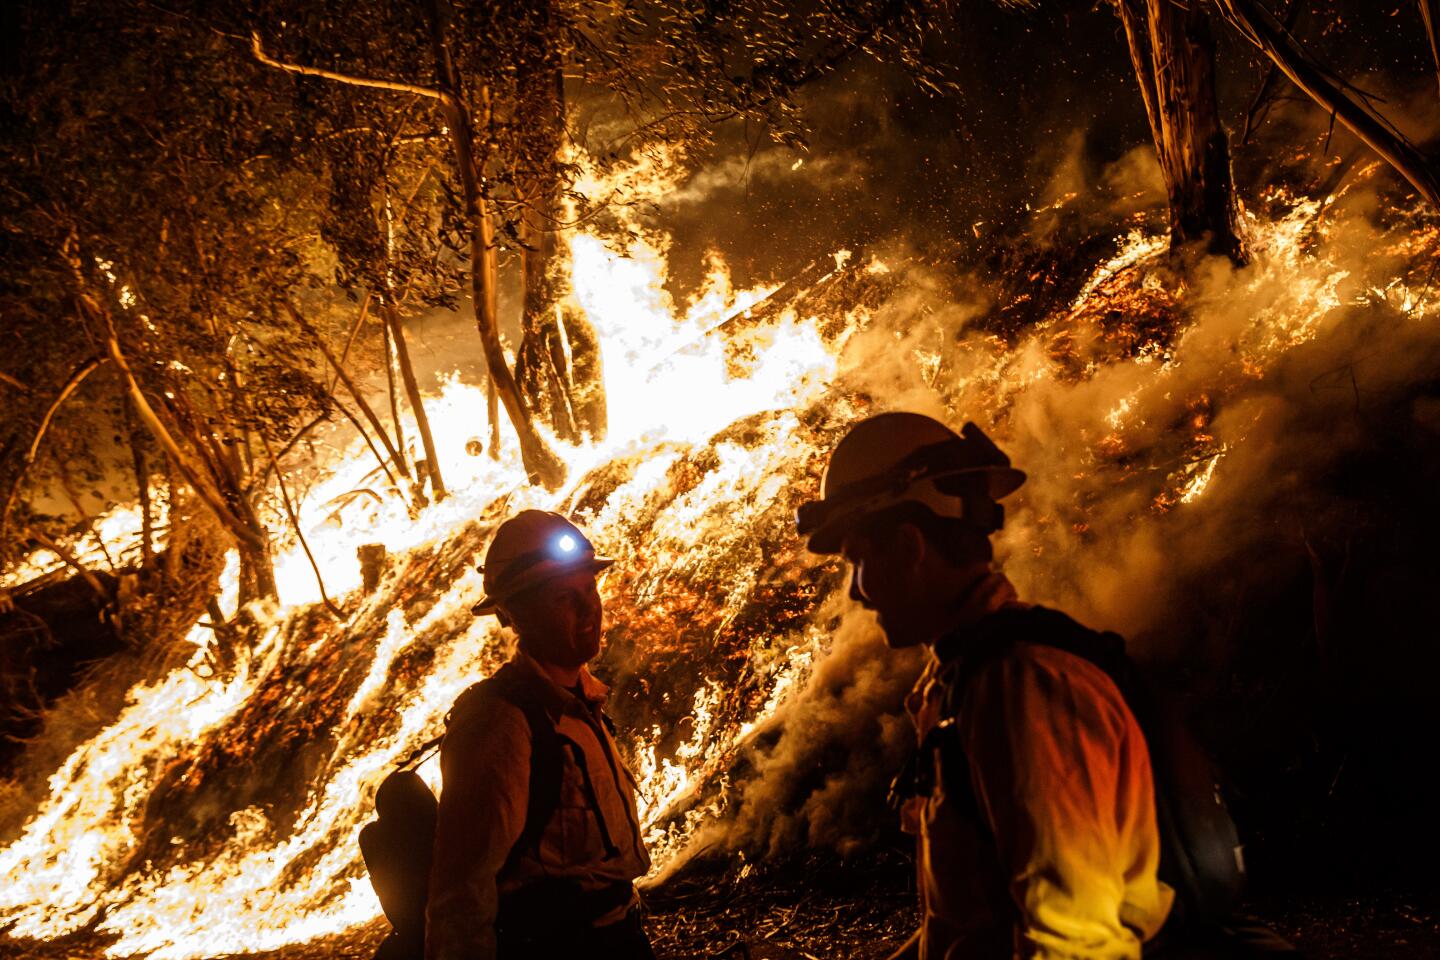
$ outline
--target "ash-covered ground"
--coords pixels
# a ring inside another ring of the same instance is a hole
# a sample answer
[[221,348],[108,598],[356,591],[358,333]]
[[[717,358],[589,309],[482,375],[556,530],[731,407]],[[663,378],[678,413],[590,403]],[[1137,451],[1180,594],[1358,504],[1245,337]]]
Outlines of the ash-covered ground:
[[[888,844],[845,859],[833,854],[814,854],[755,865],[736,859],[702,865],[646,894],[647,927],[659,960],[877,960],[885,957],[913,931],[918,915],[912,861],[906,848]],[[1311,960],[1426,960],[1440,955],[1440,890],[1337,885],[1331,889],[1308,888],[1301,878],[1292,878],[1289,890],[1256,891],[1247,903],[1247,912],[1294,942]],[[265,953],[227,955],[216,960],[369,960],[389,927],[379,920],[346,934]],[[83,932],[47,942],[0,940],[0,960],[76,960],[101,957],[109,938]]]

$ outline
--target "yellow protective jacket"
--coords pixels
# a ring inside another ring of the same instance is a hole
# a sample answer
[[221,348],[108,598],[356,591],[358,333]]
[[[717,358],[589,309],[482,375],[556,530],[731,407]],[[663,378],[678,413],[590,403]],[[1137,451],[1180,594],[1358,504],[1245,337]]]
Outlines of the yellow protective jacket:
[[[920,741],[943,719],[955,723],[970,789],[946,796],[944,771],[936,769],[931,794],[911,799],[902,809],[903,827],[917,836],[917,864],[922,913],[920,960],[1003,960],[1010,957],[1060,960],[1138,960],[1143,942],[1157,934],[1171,907],[1174,892],[1157,878],[1160,849],[1149,755],[1140,727],[1109,676],[1085,659],[1042,643],[1018,642],[1001,656],[980,665],[966,682],[953,717],[944,717],[945,689],[939,662],[933,658],[905,703]],[[1008,580],[996,572],[971,595],[960,629],[1018,600]],[[938,750],[930,762],[944,763]]]
[[[442,784],[426,915],[426,960],[493,960],[496,950],[495,921],[501,898],[550,881],[567,881],[581,891],[596,891],[643,876],[650,867],[637,816],[634,778],[623,763],[600,714],[608,689],[582,667],[579,697],[552,682],[529,656],[518,651],[511,664],[525,672],[526,690],[534,689],[563,744],[559,805],[538,837],[536,848],[512,852],[525,827],[530,782],[531,732],[522,709],[499,697],[461,697],[451,717],[441,752]],[[598,926],[622,920],[632,903],[623,903],[593,922]],[[554,904],[556,923],[568,922],[565,903]],[[583,768],[574,755],[575,749],[584,754]]]

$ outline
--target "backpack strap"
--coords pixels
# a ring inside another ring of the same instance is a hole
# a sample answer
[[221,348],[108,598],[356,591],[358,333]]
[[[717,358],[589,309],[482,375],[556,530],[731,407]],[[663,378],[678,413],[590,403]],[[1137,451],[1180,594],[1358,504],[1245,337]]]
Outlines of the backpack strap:
[[[524,829],[507,856],[507,867],[523,852],[537,850],[544,830],[559,807],[563,771],[562,738],[533,688],[530,680],[508,662],[494,674],[471,687],[456,700],[457,709],[462,700],[475,697],[500,699],[521,711],[530,730],[531,751],[526,815]],[[447,717],[447,725],[455,711]]]
[[[1111,678],[1140,728],[1150,755],[1161,850],[1160,877],[1178,893],[1170,923],[1198,928],[1218,926],[1230,917],[1245,876],[1236,829],[1217,785],[1213,764],[1190,730],[1173,698],[1162,699],[1125,651],[1124,641],[1117,633],[1092,631],[1061,612],[1039,606],[1014,606],[995,611],[966,633],[943,638],[935,647],[946,684],[942,706],[945,722],[936,728],[934,742],[922,745],[922,752],[940,750],[947,756],[963,753],[952,725],[966,687],[982,666],[1008,653],[1020,641],[1055,647],[1090,662]],[[947,789],[969,790],[968,784],[946,784]],[[967,772],[969,764],[951,763]]]

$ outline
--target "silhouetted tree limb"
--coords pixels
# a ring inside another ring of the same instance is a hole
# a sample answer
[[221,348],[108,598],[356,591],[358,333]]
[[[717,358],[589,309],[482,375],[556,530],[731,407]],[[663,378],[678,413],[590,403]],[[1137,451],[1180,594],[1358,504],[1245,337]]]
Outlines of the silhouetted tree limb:
[[268,56],[264,51],[259,31],[251,31],[251,49],[256,59],[262,64],[291,73],[325,79],[354,86],[373,88],[411,94],[432,99],[443,100],[446,95],[439,90],[405,82],[355,76],[325,69],[278,61]]
[[1419,4],[1427,38],[1437,70],[1437,83],[1440,83],[1440,0],[1419,0]]
[[1253,0],[1214,0],[1223,16],[1248,40],[1273,60],[1286,77],[1359,138],[1414,186],[1433,207],[1440,208],[1440,182],[1430,158],[1360,97],[1353,96],[1346,89],[1347,85],[1308,53],[1265,8]]

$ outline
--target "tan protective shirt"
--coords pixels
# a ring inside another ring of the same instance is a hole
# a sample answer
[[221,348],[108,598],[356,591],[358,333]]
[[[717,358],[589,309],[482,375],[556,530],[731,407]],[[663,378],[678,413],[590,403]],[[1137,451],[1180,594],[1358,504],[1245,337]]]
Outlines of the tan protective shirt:
[[[644,875],[650,868],[638,821],[634,781],[598,715],[609,689],[582,667],[580,678],[581,698],[551,681],[530,656],[518,652],[512,662],[530,673],[559,735],[582,749],[597,803],[592,804],[583,773],[567,748],[561,750],[563,765],[559,807],[539,838],[538,850],[523,850],[512,864],[506,862],[526,823],[532,737],[523,711],[497,696],[458,701],[441,750],[442,786],[427,909],[426,960],[491,960],[495,955],[495,920],[499,896],[547,879],[574,880],[582,890],[595,890]],[[599,920],[599,926],[622,919],[629,907],[622,906]],[[607,855],[605,835],[618,851]],[[563,920],[564,904],[556,904],[557,920]]]
[[[1160,848],[1148,751],[1140,728],[1111,679],[1089,661],[1050,646],[1020,642],[1008,653],[979,667],[966,686],[955,718],[974,796],[946,797],[938,754],[934,791],[911,801],[902,812],[904,829],[918,836],[918,865],[922,910],[920,960],[997,960],[1010,957],[1079,960],[1139,959],[1143,942],[1156,934],[1168,914],[1174,893],[1156,878]],[[921,740],[942,718],[943,685],[938,678],[939,663],[932,658],[906,703]],[[1014,590],[1003,576],[995,573],[971,597],[963,624],[1016,602]]]

